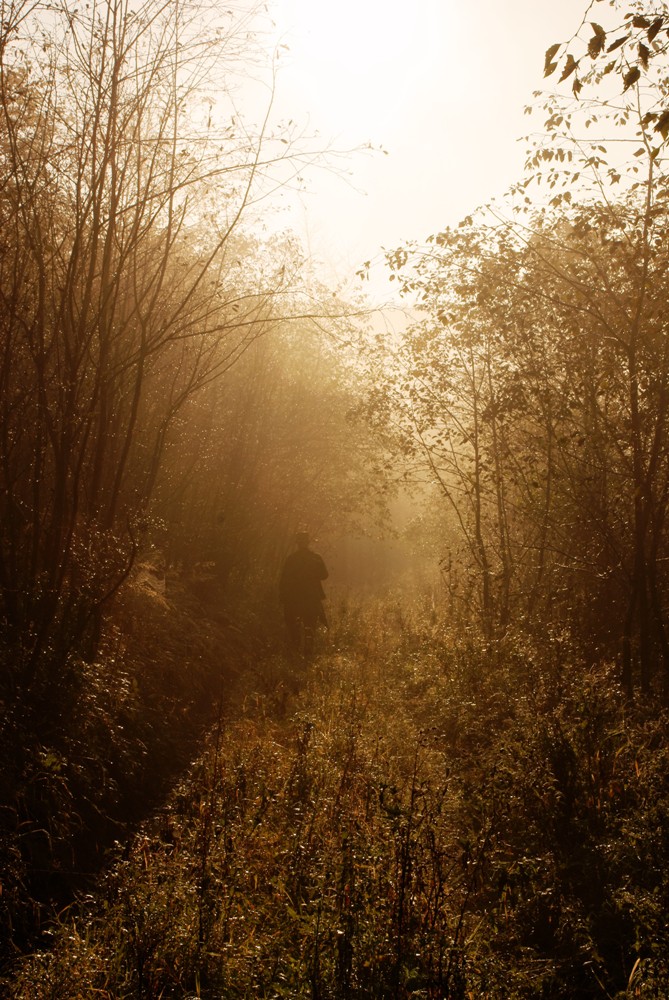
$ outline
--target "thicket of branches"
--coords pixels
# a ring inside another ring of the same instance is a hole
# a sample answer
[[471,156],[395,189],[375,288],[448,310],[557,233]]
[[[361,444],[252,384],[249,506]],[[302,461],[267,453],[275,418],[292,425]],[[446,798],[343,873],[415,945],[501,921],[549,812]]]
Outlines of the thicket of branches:
[[[669,490],[669,339],[664,305],[667,294],[668,177],[663,124],[667,98],[666,43],[669,15],[662,4],[649,19],[630,7],[621,25],[609,30],[590,21],[565,49],[563,80],[580,68],[573,96],[548,95],[541,108],[545,121],[541,134],[530,138],[526,174],[505,205],[493,206],[418,245],[402,247],[387,256],[392,276],[416,304],[422,316],[390,353],[384,343],[364,348],[370,376],[370,414],[379,427],[394,426],[398,460],[436,485],[453,523],[455,553],[441,552],[468,567],[460,600],[473,606],[487,640],[492,645],[522,621],[532,628],[571,629],[593,658],[617,658],[628,691],[637,683],[647,690],[656,676],[669,680],[667,537]],[[553,71],[559,45],[547,52],[547,73]]]
[[[666,57],[669,8],[624,4],[619,25],[584,20],[579,36],[545,54],[548,75],[558,68],[572,95],[545,97],[542,132],[530,140],[526,174],[507,202],[388,255],[390,273],[420,316],[401,336],[360,337],[362,367],[354,369],[339,347],[352,339],[337,299],[304,281],[305,265],[290,236],[261,240],[252,226],[254,202],[316,155],[289,131],[239,123],[231,81],[248,58],[248,33],[203,7],[151,1],[139,8],[119,2],[44,10],[26,3],[4,4],[0,53],[0,324],[0,584],[4,715],[0,735],[9,762],[2,774],[3,923],[10,948],[46,946],[12,970],[14,996],[249,995],[509,997],[659,997],[666,994],[666,717],[656,698],[624,699],[669,687],[668,607],[669,393]],[[442,562],[446,589],[416,621],[391,600],[373,617],[339,607],[327,655],[308,673],[272,653],[243,676],[235,712],[225,700],[236,670],[220,668],[230,637],[224,603],[250,583],[273,589],[276,567],[297,521],[337,536],[385,501],[379,467],[436,491],[432,551]],[[39,905],[59,897],[35,872],[66,873],[94,831],[102,844],[155,772],[166,782],[183,762],[185,736],[216,701],[226,707],[207,757],[171,801],[159,829],[137,841],[108,880],[106,894],[56,937],[38,925]],[[148,593],[131,573],[140,556],[158,573],[171,567],[173,591]],[[351,412],[369,418],[351,434]]]
[[[67,898],[73,871],[93,871],[110,842],[185,760],[240,652],[239,632],[232,639],[226,610],[253,580],[257,604],[274,595],[279,563],[299,522],[345,532],[368,503],[371,440],[352,439],[347,415],[361,391],[341,349],[352,309],[315,281],[294,237],[268,221],[272,191],[295,182],[309,165],[331,166],[334,153],[294,125],[274,122],[275,67],[257,16],[249,10],[192,0],[105,0],[86,4],[0,0],[0,746],[5,764],[0,785],[2,955],[26,943],[40,926],[40,903]],[[199,577],[164,595],[165,568],[185,580],[198,563]],[[150,601],[139,569],[162,588]],[[209,601],[215,624],[202,622],[201,597]]]
[[[315,284],[309,288],[301,255],[290,236],[261,239],[252,232],[260,201],[277,185],[288,183],[320,154],[308,137],[272,123],[273,68],[261,64],[251,16],[198,3],[124,2],[48,6],[14,0],[3,2],[0,44],[0,279],[2,342],[0,369],[0,615],[3,625],[3,688],[9,701],[52,703],[74,655],[94,655],[100,636],[101,612],[127,577],[139,551],[158,536],[184,560],[212,559],[210,534],[219,531],[217,546],[239,545],[241,509],[251,518],[258,482],[271,462],[306,469],[309,464],[295,440],[267,443],[257,422],[273,407],[275,433],[313,434],[316,399],[305,383],[299,341],[312,359],[322,338],[312,319],[344,311],[330,295],[327,308]],[[261,494],[283,512],[272,525],[282,541],[301,514],[294,504],[304,484],[296,480],[286,487],[263,483]],[[343,415],[346,387],[337,390],[331,374],[322,385],[323,408]],[[253,347],[242,379],[229,377]],[[300,390],[310,397],[297,418]],[[258,126],[247,109],[262,105]],[[316,467],[294,474],[318,479]],[[261,347],[270,333],[282,341]]]

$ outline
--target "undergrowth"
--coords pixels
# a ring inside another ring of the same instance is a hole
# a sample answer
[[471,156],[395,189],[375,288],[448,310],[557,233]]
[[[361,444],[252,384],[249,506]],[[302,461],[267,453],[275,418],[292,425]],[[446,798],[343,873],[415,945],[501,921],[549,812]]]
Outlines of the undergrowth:
[[104,998],[391,998],[420,997],[451,1000],[532,1000],[540,998],[662,998],[669,995],[668,769],[665,714],[654,705],[626,705],[609,665],[586,668],[564,640],[545,636],[540,645],[515,637],[493,653],[453,634],[431,610],[410,612],[389,601],[367,610],[341,609],[326,645],[313,664],[294,663],[278,654],[268,657],[235,718],[219,717],[202,756],[90,897],[62,914],[53,946],[21,961],[8,988],[14,1000]]
[[93,662],[71,661],[59,686],[9,709],[0,702],[0,755],[4,764],[0,772],[0,968],[20,952],[51,940],[50,915],[71,903],[74,893],[87,890],[103,865],[107,865],[114,842],[122,841],[162,802],[178,776],[201,750],[202,739],[224,694],[229,699],[250,649],[227,621],[213,616],[191,589],[173,580],[167,596],[139,580],[123,588],[105,632],[99,654]]

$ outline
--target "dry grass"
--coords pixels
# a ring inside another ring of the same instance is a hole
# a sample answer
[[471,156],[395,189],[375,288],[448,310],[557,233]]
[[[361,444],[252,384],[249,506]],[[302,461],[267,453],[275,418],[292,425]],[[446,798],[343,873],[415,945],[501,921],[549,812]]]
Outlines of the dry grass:
[[654,710],[628,718],[606,668],[586,675],[547,654],[496,653],[495,670],[470,640],[461,642],[431,615],[387,605],[338,617],[315,662],[304,666],[273,653],[251,674],[235,717],[221,718],[209,736],[205,752],[101,885],[86,912],[64,916],[54,949],[28,958],[11,987],[15,1000],[86,997],[353,997],[518,1000],[615,996],[630,985],[631,997],[666,996],[667,977],[664,917],[668,878],[663,874],[662,803],[669,801],[663,746],[664,718]]

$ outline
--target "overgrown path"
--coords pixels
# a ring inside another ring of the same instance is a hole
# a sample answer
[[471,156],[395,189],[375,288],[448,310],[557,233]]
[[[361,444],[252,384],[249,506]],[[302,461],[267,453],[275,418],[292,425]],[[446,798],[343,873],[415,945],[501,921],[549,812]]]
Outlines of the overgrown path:
[[[653,950],[665,935],[659,818],[641,803],[666,798],[666,750],[659,751],[665,722],[645,711],[627,722],[607,670],[584,672],[555,649],[537,663],[527,646],[493,665],[468,638],[460,639],[429,612],[411,614],[395,603],[339,621],[314,663],[295,663],[278,654],[266,658],[240,701],[213,727],[202,755],[157,817],[143,829],[78,919],[67,913],[62,934],[49,954],[33,956],[13,986],[14,998],[79,997],[437,997],[454,998],[604,997],[633,976],[655,988],[667,976],[662,952]],[[652,868],[659,889],[651,904],[644,886]],[[639,955],[639,931],[647,952]],[[628,846],[634,831],[634,862]]]
[[141,568],[118,597],[96,661],[64,669],[62,682],[34,704],[18,705],[0,715],[0,903],[0,976],[16,954],[44,946],[51,940],[50,915],[70,905],[77,893],[91,892],[100,871],[109,866],[111,857],[165,801],[176,781],[202,751],[203,741],[224,695],[228,706],[237,697],[240,684],[249,684],[249,668],[257,659],[261,643],[252,631],[219,610],[224,603],[195,580],[172,579],[166,595],[164,577],[159,588],[153,574]]

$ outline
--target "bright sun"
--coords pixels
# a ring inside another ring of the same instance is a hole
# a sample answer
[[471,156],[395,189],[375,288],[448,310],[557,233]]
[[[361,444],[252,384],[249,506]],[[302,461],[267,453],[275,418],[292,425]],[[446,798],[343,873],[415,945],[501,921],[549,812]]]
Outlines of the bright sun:
[[[286,26],[285,40],[289,48],[287,76],[292,87],[302,90],[302,98],[335,129],[361,133],[384,126],[418,96],[438,63],[454,67],[457,31],[449,4],[441,0],[421,0],[408,9],[406,0],[340,0],[336,5],[305,0],[277,0],[273,6],[280,27]],[[378,134],[369,138],[382,141],[383,137]]]
[[476,5],[454,0],[340,0],[266,0],[278,37],[289,49],[279,62],[278,97],[282,117],[304,120],[335,148],[351,148],[368,143],[386,150],[391,155],[351,160],[351,186],[336,186],[327,175],[309,179],[311,195],[304,202],[304,222],[311,244],[332,257],[347,256],[358,261],[373,257],[378,246],[392,246],[454,224],[484,201],[503,193],[522,171],[523,149],[518,140],[529,128],[522,110],[542,84],[544,50],[553,42],[570,37],[581,21],[586,0],[479,0]]

